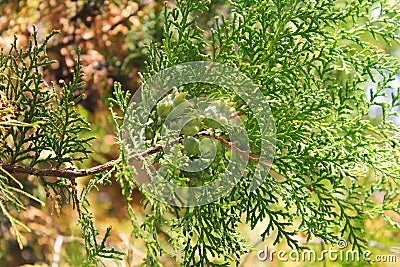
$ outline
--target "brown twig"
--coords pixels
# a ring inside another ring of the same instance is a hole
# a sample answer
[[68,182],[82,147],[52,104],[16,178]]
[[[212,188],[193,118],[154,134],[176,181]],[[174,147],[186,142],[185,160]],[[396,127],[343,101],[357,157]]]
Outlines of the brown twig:
[[[28,166],[23,166],[0,162],[0,168],[1,168],[11,173],[22,173],[40,176],[49,176],[60,177],[70,179],[74,179],[78,177],[82,177],[91,175],[105,171],[110,169],[116,164],[121,161],[120,159],[116,159],[97,166],[91,168],[78,170],[73,168],[61,169],[41,169]],[[139,158],[161,151],[164,147],[160,145],[158,146],[152,147],[144,151],[135,154],[130,157],[134,158]]]
[[[215,135],[213,136],[211,135],[210,128],[209,130],[204,132],[200,133],[200,135],[208,135],[218,141],[232,149],[237,151],[241,156],[248,157],[248,159],[255,161],[260,159],[260,156],[256,154],[249,154],[249,151],[241,149],[241,148],[232,144],[233,143],[226,140],[220,136]],[[263,163],[268,165],[272,167],[273,163],[267,160],[263,159]]]
[[[71,168],[63,169],[43,169],[26,166],[17,165],[1,162],[0,163],[0,170],[2,169],[10,173],[22,173],[34,175],[39,176],[49,176],[66,178],[72,180],[78,177],[90,176],[110,169],[122,159],[115,159],[100,165],[91,168],[85,169],[75,169]],[[248,153],[247,151],[243,151],[238,147],[235,146],[230,142],[226,140],[219,136],[212,135],[213,132],[212,129],[208,129],[208,130],[200,132],[199,135],[208,136],[217,140],[231,148],[239,151],[239,153]],[[146,150],[141,151],[129,157],[138,159],[161,151],[164,149],[165,145],[157,145]],[[254,160],[258,159],[258,156],[253,154],[248,154],[249,159]],[[179,142],[180,138],[172,142],[173,143]],[[266,162],[271,165],[273,163]]]
[[28,166],[15,165],[1,162],[0,165],[1,168],[11,173],[23,173],[35,175],[40,176],[48,176],[61,177],[71,179],[73,179],[77,177],[81,177],[90,175],[98,173],[106,170],[111,168],[111,167],[120,160],[113,160],[104,164],[93,167],[92,168],[79,170],[71,168],[65,169],[41,169]]

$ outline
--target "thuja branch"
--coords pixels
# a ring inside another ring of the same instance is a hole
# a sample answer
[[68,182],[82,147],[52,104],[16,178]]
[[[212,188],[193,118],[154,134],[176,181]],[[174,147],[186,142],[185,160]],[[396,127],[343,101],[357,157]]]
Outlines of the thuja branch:
[[[2,162],[0,162],[0,168],[1,168],[11,173],[22,173],[34,175],[39,176],[49,176],[60,177],[70,179],[74,179],[78,177],[82,177],[91,175],[105,171],[110,169],[121,160],[119,159],[115,159],[100,165],[91,168],[85,169],[75,169],[71,168],[63,169],[44,169],[27,166],[16,165]],[[164,146],[158,145],[160,146],[155,146],[148,149],[135,154],[130,157],[134,158],[139,158],[143,157],[147,155],[153,154],[162,150]]]
[[[110,169],[116,164],[120,162],[120,159],[115,159],[100,165],[86,169],[76,169],[72,168],[62,169],[54,169],[56,168],[48,169],[36,168],[28,166],[24,166],[0,162],[0,168],[10,173],[22,173],[34,175],[39,176],[49,176],[66,178],[71,180],[79,177],[83,177],[93,175]],[[232,149],[236,150],[241,154],[246,152],[235,146],[230,142],[219,136],[212,135],[213,131],[210,129],[205,131],[199,132],[199,135],[208,136],[217,140]],[[165,145],[157,145],[143,151],[134,154],[129,157],[131,158],[137,159],[162,151]],[[249,154],[249,159],[254,160],[258,158],[257,155]],[[182,139],[180,138],[172,142],[172,144],[178,142]]]
[[117,160],[113,160],[101,165],[86,169],[79,169],[81,170],[71,168],[63,169],[43,169],[26,166],[17,165],[6,163],[0,162],[0,167],[5,170],[11,173],[22,173],[34,175],[39,176],[51,176],[72,179],[79,177],[83,177],[102,172],[111,168],[120,160],[118,158]]

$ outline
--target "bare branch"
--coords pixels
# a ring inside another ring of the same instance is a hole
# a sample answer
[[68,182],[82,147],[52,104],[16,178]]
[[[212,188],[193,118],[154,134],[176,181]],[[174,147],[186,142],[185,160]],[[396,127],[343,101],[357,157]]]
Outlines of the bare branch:
[[[28,166],[23,166],[0,162],[0,168],[11,173],[23,173],[40,176],[49,176],[60,177],[70,179],[74,179],[78,177],[82,177],[91,175],[105,171],[110,169],[121,160],[119,159],[115,159],[100,165],[91,168],[78,170],[73,168],[61,169],[41,169]],[[162,150],[163,146],[159,145],[150,148],[146,150],[135,154],[130,157],[135,158],[139,158],[143,157],[147,155],[153,154]]]
[[[66,178],[72,180],[78,177],[88,176],[102,172],[110,169],[122,159],[115,159],[100,165],[91,168],[85,169],[76,169],[72,168],[62,169],[43,169],[26,166],[17,165],[1,162],[0,163],[0,170],[2,169],[10,173],[22,173],[34,175],[39,176],[49,176]],[[212,135],[213,132],[212,129],[208,129],[208,130],[197,133],[203,136],[208,136],[217,140],[231,148],[236,150],[241,154],[246,152],[235,146],[230,142],[226,140],[219,136]],[[136,158],[137,159],[162,151],[165,146],[163,145],[158,145],[137,153],[129,157],[132,158]],[[257,155],[249,154],[249,159],[254,160],[258,159]],[[179,142],[181,138],[172,142],[173,143]],[[268,162],[268,164],[273,164]]]

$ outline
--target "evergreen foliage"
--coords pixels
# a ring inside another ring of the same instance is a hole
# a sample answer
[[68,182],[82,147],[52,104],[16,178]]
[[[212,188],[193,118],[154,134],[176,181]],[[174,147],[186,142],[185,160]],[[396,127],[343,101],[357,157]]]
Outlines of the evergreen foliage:
[[[61,202],[71,202],[77,210],[85,242],[88,265],[96,263],[102,258],[120,258],[122,253],[105,246],[110,227],[100,243],[95,238],[100,234],[94,225],[87,196],[96,185],[109,183],[113,174],[120,183],[135,237],[143,240],[147,250],[144,266],[163,266],[160,257],[167,254],[183,266],[229,266],[232,262],[239,264],[240,257],[250,249],[245,240],[237,231],[239,225],[246,223],[252,227],[265,222],[262,238],[275,236],[274,244],[285,242],[292,248],[302,249],[294,236],[302,232],[308,239],[319,238],[328,243],[334,243],[343,238],[360,251],[366,248],[368,237],[365,227],[366,220],[381,216],[393,227],[400,227],[391,214],[400,215],[399,188],[400,166],[398,130],[390,119],[399,103],[398,89],[390,83],[399,72],[400,62],[387,52],[391,46],[400,42],[399,30],[400,18],[399,5],[388,1],[343,1],[337,0],[305,1],[231,0],[228,14],[218,16],[210,24],[198,23],[208,14],[209,1],[178,0],[174,8],[165,7],[164,36],[162,43],[150,45],[146,70],[142,75],[143,82],[160,71],[184,62],[199,61],[214,61],[236,68],[253,80],[268,101],[275,120],[276,133],[274,162],[262,185],[253,192],[248,192],[249,178],[256,172],[257,160],[250,161],[246,168],[247,174],[230,192],[215,202],[202,206],[182,208],[159,201],[148,187],[138,184],[134,177],[138,171],[131,164],[126,149],[122,114],[129,112],[130,93],[123,91],[119,83],[115,83],[110,109],[116,126],[116,141],[120,147],[120,157],[93,176],[83,192],[77,193],[74,177],[60,177],[53,183],[44,176],[38,177],[57,208]],[[52,62],[46,58],[46,44],[51,35],[40,45],[35,34],[27,50],[18,49],[15,42],[9,52],[0,54],[0,81],[1,95],[0,118],[0,159],[2,163],[40,168],[73,169],[75,163],[88,157],[90,138],[83,138],[82,134],[89,126],[74,108],[81,98],[74,94],[81,85],[82,74],[79,57],[72,80],[63,84],[59,92],[43,80],[44,67]],[[172,156],[160,148],[163,121],[179,96],[181,100],[204,96],[226,103],[243,117],[252,155],[257,155],[261,137],[253,113],[238,96],[223,88],[205,84],[191,84],[178,87],[157,104],[146,127],[147,157],[155,164],[168,169],[164,175],[182,185],[196,186],[208,183],[221,175],[229,162],[229,147],[226,134],[218,122],[199,121],[188,131],[183,131],[177,145],[180,150]],[[10,172],[2,165],[0,169],[0,221],[8,220],[14,228],[19,244],[23,244],[20,229],[29,230],[12,213],[25,208],[27,198],[42,202],[23,188],[18,175]],[[197,158],[207,137],[198,133],[213,128],[212,138],[218,149],[214,165],[198,173],[178,170],[183,158]],[[144,198],[143,203],[148,212],[143,223],[138,220],[131,204],[133,189],[138,189]],[[369,117],[369,108],[373,105],[382,106],[382,120],[374,123]],[[392,88],[391,103],[383,103],[378,100],[386,94],[388,88]],[[168,244],[161,239],[161,229],[169,237]],[[377,191],[385,196],[380,200],[375,199]],[[182,253],[178,256],[171,252],[171,248]]]

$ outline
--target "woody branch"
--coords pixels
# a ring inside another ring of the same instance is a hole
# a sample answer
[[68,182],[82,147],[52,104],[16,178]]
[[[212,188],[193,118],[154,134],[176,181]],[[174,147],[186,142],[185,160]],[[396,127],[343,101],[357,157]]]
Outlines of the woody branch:
[[[28,166],[24,166],[0,162],[0,170],[2,169],[10,173],[22,173],[34,175],[39,176],[49,176],[65,178],[72,180],[79,177],[83,177],[93,175],[110,169],[116,164],[121,161],[120,159],[116,159],[107,162],[103,164],[93,167],[85,169],[75,169],[71,168],[63,169],[48,169],[36,168]],[[200,132],[199,135],[211,137],[229,147],[236,150],[241,154],[246,152],[235,146],[230,142],[226,140],[219,136],[212,135],[212,129],[208,129],[208,130]],[[130,158],[135,158],[137,159],[162,151],[165,146],[163,145],[159,145],[148,148],[147,150],[145,150],[137,153],[130,156]],[[249,159],[253,160],[257,160],[257,155],[250,154]],[[181,141],[179,140],[174,141],[175,143]]]

